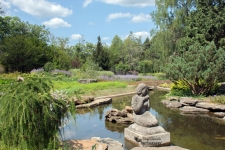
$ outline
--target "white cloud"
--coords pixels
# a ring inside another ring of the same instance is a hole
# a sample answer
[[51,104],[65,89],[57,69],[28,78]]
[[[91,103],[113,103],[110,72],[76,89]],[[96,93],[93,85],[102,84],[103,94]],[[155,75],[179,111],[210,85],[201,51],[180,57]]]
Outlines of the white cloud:
[[114,19],[123,18],[132,18],[131,21],[135,23],[146,22],[150,22],[151,20],[151,16],[148,14],[144,14],[142,13],[137,15],[128,13],[123,13],[119,12],[121,13],[115,13],[109,14],[106,20],[106,21],[110,21]]
[[72,36],[71,34],[71,39],[76,40],[78,40],[82,38],[82,35],[78,34],[73,34]]
[[142,32],[137,32],[133,33],[134,37],[139,38],[140,36],[143,42],[148,36],[150,39],[150,33],[145,31],[140,31]]
[[60,5],[55,3],[44,0],[11,0],[7,0],[13,5],[17,7],[22,11],[25,12],[34,16],[43,17],[56,17],[58,16],[65,17],[71,14],[72,14],[72,10],[71,10]]
[[71,24],[67,23],[67,22],[60,18],[54,18],[48,21],[43,22],[42,24],[48,27],[56,28],[61,27],[71,27]]
[[107,37],[103,37],[102,40],[109,40],[111,38]]
[[85,0],[84,4],[83,2],[83,7],[87,7],[89,4],[93,2],[93,0]]
[[[151,40],[150,33],[145,31],[141,31],[139,32],[135,32],[134,31],[133,36],[137,38],[141,37],[142,42],[144,42],[148,36],[149,40],[150,38]],[[130,35],[125,35],[127,36],[122,36],[120,37],[124,40]]]
[[118,5],[126,7],[132,7],[130,6],[137,7],[141,7],[154,6],[155,4],[155,0],[97,0],[95,1],[100,1],[104,3]]
[[141,13],[142,14],[136,15],[135,14],[132,18],[132,22],[138,23],[143,22],[150,22],[151,20],[151,16],[150,15]]
[[0,3],[0,5],[1,7],[4,11],[10,9],[11,6],[10,3],[3,0],[0,0],[1,5]]
[[14,9],[14,12],[19,12],[19,10],[18,9]]
[[120,13],[122,12],[118,13],[109,14],[106,20],[106,21],[110,21],[114,19],[121,18],[129,18],[133,16],[129,13]]
[[[0,0],[0,4],[1,2],[0,7],[2,8],[1,11],[4,11],[4,15],[10,15],[10,10],[11,6],[9,2],[2,0]],[[1,16],[1,15],[0,14],[0,16]]]
[[94,25],[94,23],[92,22],[87,23],[90,25]]

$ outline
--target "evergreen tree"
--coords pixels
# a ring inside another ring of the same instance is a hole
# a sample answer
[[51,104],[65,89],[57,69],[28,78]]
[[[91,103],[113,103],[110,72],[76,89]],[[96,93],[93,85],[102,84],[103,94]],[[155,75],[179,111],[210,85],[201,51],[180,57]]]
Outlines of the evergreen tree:
[[179,55],[176,55],[172,56],[172,62],[167,66],[166,71],[167,74],[173,82],[182,81],[184,85],[185,85],[191,89],[192,93],[195,95],[206,95],[210,94],[210,92],[220,80],[220,79],[224,77],[225,73],[224,71],[225,67],[225,51],[221,48],[217,49],[216,45],[212,42],[208,43],[207,45],[203,46],[197,40],[196,42],[189,46],[188,49],[184,48],[183,53]]
[[98,36],[97,40],[98,38],[98,40],[96,48],[94,52],[93,53],[93,61],[94,59],[96,63],[99,64],[99,68],[100,67],[104,70],[108,70],[109,68],[109,56],[108,49],[105,48],[105,50],[102,44],[100,36]]

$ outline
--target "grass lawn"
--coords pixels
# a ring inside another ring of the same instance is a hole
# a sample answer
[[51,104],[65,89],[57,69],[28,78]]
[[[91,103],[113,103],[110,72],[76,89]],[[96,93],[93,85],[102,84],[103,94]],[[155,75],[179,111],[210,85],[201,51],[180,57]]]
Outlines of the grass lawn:
[[129,91],[130,87],[127,83],[123,82],[101,82],[85,84],[80,83],[76,81],[69,82],[59,81],[53,81],[53,84],[54,90],[61,90],[66,91],[70,94],[79,93],[82,95],[86,95],[101,96],[99,95],[103,96],[109,94],[114,94],[119,92],[123,92]]

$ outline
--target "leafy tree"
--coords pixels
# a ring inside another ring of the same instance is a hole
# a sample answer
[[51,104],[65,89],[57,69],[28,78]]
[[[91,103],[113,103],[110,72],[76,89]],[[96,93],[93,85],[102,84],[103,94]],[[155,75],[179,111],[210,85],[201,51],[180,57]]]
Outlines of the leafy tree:
[[123,55],[122,55],[124,58],[124,62],[127,64],[129,64],[131,70],[135,70],[136,72],[138,64],[138,63],[140,60],[141,56],[143,53],[142,45],[141,43],[141,39],[140,37],[138,38],[135,37],[132,32],[131,32],[129,36],[124,40]]
[[108,49],[105,47],[103,47],[100,36],[98,36],[98,40],[97,44],[96,49],[93,53],[93,58],[98,65],[99,63],[99,67],[100,67],[104,70],[108,70],[109,68],[109,56]]
[[209,1],[199,0],[196,7],[197,9],[192,11],[189,15],[186,20],[187,24],[185,29],[184,32],[186,36],[186,37],[182,39],[178,45],[182,45],[182,43],[186,44],[187,45],[197,40],[198,41],[203,45],[207,44],[207,43],[212,41],[216,44],[217,48],[221,47],[225,48],[225,21],[224,23],[225,17],[225,11],[224,6],[225,8],[225,2],[219,1]]
[[148,60],[143,60],[139,62],[138,65],[138,71],[145,74],[148,73],[153,72],[153,65],[152,61]]
[[172,61],[167,67],[166,72],[170,79],[176,83],[178,81],[182,81],[185,85],[189,87],[194,95],[208,95],[211,90],[213,89],[220,79],[224,77],[225,73],[223,70],[225,69],[225,51],[221,48],[217,49],[217,48],[214,42],[209,42],[206,46],[202,46],[197,40],[196,42],[189,46],[187,51],[186,52],[186,48],[181,55],[175,55],[172,57]]
[[0,116],[1,120],[0,133],[0,140],[10,149],[50,149],[54,149],[58,148],[59,144],[58,137],[57,139],[58,128],[61,124],[61,119],[67,116],[68,117],[65,113],[70,110],[71,114],[75,110],[73,102],[60,96],[57,98],[51,96],[52,84],[50,80],[37,75],[32,74],[34,75],[24,76],[24,81],[15,81],[8,85],[0,85],[6,88],[1,87],[3,93],[0,97],[0,109],[1,111]]
[[[193,94],[198,95],[205,94],[209,94],[209,92],[213,87],[221,78],[221,72],[224,72],[224,60],[223,56],[218,55],[224,55],[223,49],[225,45],[225,25],[223,20],[225,19],[224,12],[225,14],[225,2],[222,0],[180,0],[176,1],[170,0],[157,0],[156,3],[158,9],[152,14],[154,22],[158,25],[159,31],[155,35],[157,40],[152,42],[152,48],[158,47],[164,56],[167,57],[167,62],[169,62],[168,58],[172,57],[172,63],[168,64],[167,73],[170,78],[175,82],[180,81],[189,86]],[[160,34],[165,36],[158,36]],[[160,49],[160,43],[162,46]],[[217,70],[220,69],[220,72]]]
[[46,43],[39,40],[38,38],[34,37],[27,37],[23,35],[19,35],[15,36],[10,36],[5,38],[4,41],[4,52],[1,56],[1,62],[5,67],[7,71],[15,71],[28,72],[35,68],[39,68],[44,66],[44,65],[48,60],[48,51],[49,49]]
[[118,64],[119,64],[119,62],[123,60],[122,49],[123,51],[123,42],[121,38],[117,35],[115,35],[112,41],[112,43],[109,50],[110,63],[109,61],[110,67],[111,69],[115,69],[115,65]]
[[5,67],[7,71],[19,71],[26,72],[31,70],[35,68],[39,68],[43,66],[45,63],[49,61],[50,57],[50,51],[47,42],[48,44],[48,39],[49,31],[44,29],[44,26],[31,25],[31,24],[23,22],[17,17],[11,17],[7,16],[5,17],[0,17],[0,27],[1,25],[0,32],[0,46],[1,50],[0,61]]
[[115,70],[116,68],[116,73],[119,74],[125,74],[130,70],[130,66],[128,64],[124,64],[120,62],[121,63],[117,64]]

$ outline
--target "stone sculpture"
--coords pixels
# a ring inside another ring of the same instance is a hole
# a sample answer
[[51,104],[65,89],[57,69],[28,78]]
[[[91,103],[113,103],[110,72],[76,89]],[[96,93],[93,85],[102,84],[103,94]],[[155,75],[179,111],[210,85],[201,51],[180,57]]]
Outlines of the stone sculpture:
[[[124,132],[125,142],[128,141],[133,144],[137,146],[145,147],[154,146],[160,146],[169,145],[170,143],[170,133],[165,131],[161,126],[158,126],[158,121],[155,117],[155,116],[150,113],[150,99],[147,85],[143,83],[141,83],[137,86],[136,90],[136,94],[132,98],[131,105],[133,110],[134,124],[132,124],[127,128],[125,128]],[[126,147],[126,142],[125,145]]]
[[158,122],[156,118],[149,112],[150,108],[150,99],[148,93],[149,93],[148,88],[149,87],[144,84],[145,83],[140,83],[136,89],[136,95],[132,97],[132,100],[131,105],[133,110],[134,122],[139,125],[145,127],[150,127],[158,125]]

